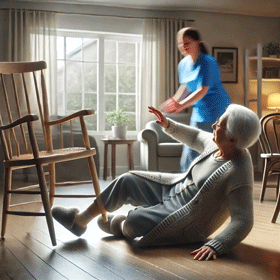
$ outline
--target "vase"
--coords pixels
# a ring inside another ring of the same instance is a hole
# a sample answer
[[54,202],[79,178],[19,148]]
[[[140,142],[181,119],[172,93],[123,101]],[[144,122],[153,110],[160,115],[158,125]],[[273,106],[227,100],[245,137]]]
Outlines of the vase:
[[112,131],[114,140],[115,139],[126,139],[126,137],[127,127],[125,126],[112,126]]

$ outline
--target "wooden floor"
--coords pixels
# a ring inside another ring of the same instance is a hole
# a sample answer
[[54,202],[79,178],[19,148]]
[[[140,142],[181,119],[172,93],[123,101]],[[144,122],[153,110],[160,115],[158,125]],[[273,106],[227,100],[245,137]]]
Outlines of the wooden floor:
[[[275,225],[270,222],[275,203],[275,190],[268,190],[264,202],[260,204],[258,200],[260,189],[260,181],[256,180],[254,188],[254,200],[255,222],[254,227],[248,237],[229,254],[214,261],[194,261],[190,252],[202,244],[197,244],[186,246],[140,249],[134,248],[126,241],[122,239],[116,239],[102,232],[97,226],[95,220],[88,226],[88,230],[81,238],[77,238],[57,223],[55,225],[58,245],[52,248],[44,217],[29,217],[9,216],[6,238],[0,241],[0,279],[42,279],[47,280],[72,279],[76,280],[97,279],[109,280],[126,279],[153,279],[157,280],[174,279],[263,279],[280,279],[280,216]],[[77,206],[83,209],[90,203],[92,199],[60,199],[56,198],[54,205]],[[109,182],[100,181],[103,189]],[[126,212],[131,208],[125,207],[118,212]],[[85,186],[83,191],[89,191],[90,186]]]

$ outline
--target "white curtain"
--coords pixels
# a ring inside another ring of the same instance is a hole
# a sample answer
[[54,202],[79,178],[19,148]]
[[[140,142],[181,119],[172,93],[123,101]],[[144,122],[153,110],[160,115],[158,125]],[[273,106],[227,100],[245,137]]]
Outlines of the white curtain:
[[56,14],[52,12],[30,10],[18,9],[9,9],[8,12],[8,54],[7,61],[35,61],[44,60],[48,64],[45,73],[49,98],[50,114],[56,114],[56,81]]
[[141,129],[145,128],[145,125],[152,117],[147,108],[150,105],[157,107],[168,98],[174,95],[179,86],[178,81],[178,75],[177,68],[180,58],[181,58],[177,48],[176,36],[178,31],[182,28],[187,26],[187,20],[169,19],[146,19],[144,23],[142,58],[142,75],[141,90],[142,94],[141,103]]

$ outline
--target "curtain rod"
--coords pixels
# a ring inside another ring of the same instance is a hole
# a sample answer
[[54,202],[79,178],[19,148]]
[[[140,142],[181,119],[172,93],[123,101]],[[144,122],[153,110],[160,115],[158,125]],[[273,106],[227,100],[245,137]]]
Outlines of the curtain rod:
[[[184,20],[188,22],[195,22],[195,20],[189,19],[168,18],[164,17],[163,18],[159,17],[139,17],[127,16],[109,15],[105,15],[86,13],[80,13],[68,12],[64,12],[45,10],[26,9],[21,9],[22,10],[27,10],[39,12],[51,12],[59,14],[76,15],[84,15],[91,16],[110,17],[120,18],[133,19],[165,19],[180,20]],[[15,10],[13,11],[20,10],[20,9],[14,8],[1,8],[1,10]]]

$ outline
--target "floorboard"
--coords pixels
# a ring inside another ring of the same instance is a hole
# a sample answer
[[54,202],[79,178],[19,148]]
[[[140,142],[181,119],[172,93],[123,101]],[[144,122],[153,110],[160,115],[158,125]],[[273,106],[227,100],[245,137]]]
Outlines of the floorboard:
[[16,258],[20,262],[27,272],[29,272],[34,279],[54,279],[52,280],[68,279],[58,272],[52,267],[45,262],[40,257],[36,255],[32,249],[28,248],[25,244],[21,242],[17,239],[12,236],[11,234],[7,233],[5,240],[5,246]]
[[[57,241],[57,246],[52,246],[44,217],[29,217],[9,216],[6,236],[0,243],[0,279],[19,279],[23,280],[36,279],[62,279],[85,280],[90,279],[119,280],[123,279],[132,280],[215,279],[260,279],[269,280],[280,279],[280,216],[275,224],[270,223],[276,201],[275,190],[268,189],[263,203],[259,203],[259,198],[261,182],[257,176],[254,186],[254,203],[255,221],[253,229],[243,242],[234,248],[232,252],[225,256],[221,256],[217,261],[204,262],[194,261],[190,253],[202,244],[194,244],[187,246],[174,246],[142,249],[133,247],[130,243],[123,239],[117,239],[101,231],[98,227],[95,220],[88,225],[88,230],[81,238],[77,238],[55,221],[55,226]],[[54,205],[75,206],[83,209],[91,203],[92,199],[66,199],[56,198]],[[78,191],[90,193],[93,189],[89,186],[82,186]],[[119,213],[126,213],[131,209],[130,205],[120,208]],[[101,188],[105,188],[110,182],[100,180]],[[13,198],[14,202],[21,202],[21,198]],[[65,188],[60,188],[58,192],[66,192]],[[214,234],[222,230],[228,222]],[[41,210],[41,205],[37,205]],[[39,198],[35,196],[35,200]]]
[[0,247],[0,260],[1,274],[0,274],[5,280],[8,276],[8,279],[24,279],[28,280],[31,279],[35,279],[32,276],[26,269],[23,265],[7,247],[3,240],[1,240]]

